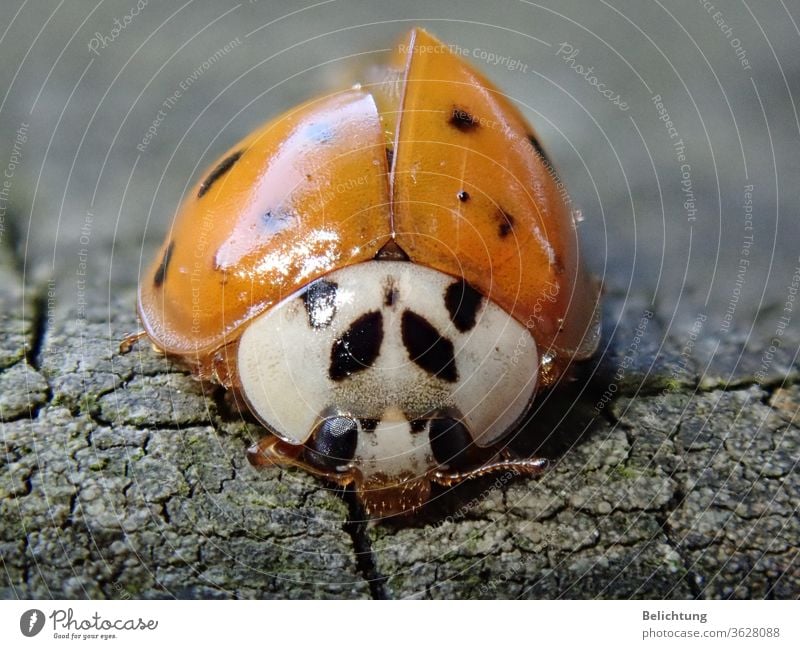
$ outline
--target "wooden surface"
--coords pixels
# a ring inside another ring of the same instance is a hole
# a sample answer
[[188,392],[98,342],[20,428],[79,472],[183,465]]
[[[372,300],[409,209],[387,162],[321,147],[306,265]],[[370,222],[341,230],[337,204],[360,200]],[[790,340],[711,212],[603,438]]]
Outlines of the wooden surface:
[[[539,450],[557,461],[553,471],[536,481],[493,476],[441,495],[415,519],[367,525],[354,501],[298,471],[254,471],[243,453],[262,433],[219,388],[199,384],[142,345],[125,357],[116,353],[121,336],[136,329],[135,289],[139,268],[155,253],[187,181],[250,127],[318,90],[331,70],[312,70],[258,98],[263,91],[318,62],[387,45],[407,23],[354,30],[275,54],[326,29],[391,18],[393,10],[343,4],[246,34],[293,8],[243,5],[215,23],[159,68],[190,36],[227,11],[208,1],[176,25],[153,6],[98,55],[86,50],[93,31],[106,32],[128,5],[112,2],[80,28],[84,15],[58,14],[26,59],[25,53],[46,17],[24,9],[0,45],[5,61],[0,80],[9,93],[0,111],[0,168],[14,163],[0,234],[0,423],[5,452],[0,458],[0,592],[5,597],[129,597],[787,598],[800,592],[798,511],[800,306],[791,301],[798,258],[798,123],[790,99],[800,96],[796,34],[782,7],[723,10],[753,62],[746,71],[713,19],[692,4],[669,15],[653,6],[636,17],[642,33],[601,3],[558,3],[585,30],[542,9],[514,4],[501,20],[477,4],[448,22],[421,22],[449,41],[466,45],[479,66],[523,105],[587,219],[579,227],[589,265],[604,279],[604,338],[597,358],[586,365],[575,383],[540,400],[536,418],[512,443],[521,451]],[[557,51],[562,40],[581,50],[577,57],[631,104],[627,113],[598,95]],[[241,40],[191,84],[143,148],[137,149],[164,100],[220,47]],[[661,95],[687,149],[691,184],[688,191],[674,144],[652,96]],[[474,48],[525,61],[528,71],[490,65]],[[754,206],[752,215],[744,208],[749,185]],[[523,31],[547,42],[533,41],[508,30]]]

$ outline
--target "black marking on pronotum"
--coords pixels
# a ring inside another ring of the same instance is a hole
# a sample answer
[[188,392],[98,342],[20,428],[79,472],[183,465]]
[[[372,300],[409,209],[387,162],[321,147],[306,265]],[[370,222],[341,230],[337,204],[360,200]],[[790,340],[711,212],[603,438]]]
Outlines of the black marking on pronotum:
[[336,313],[336,300],[338,285],[334,282],[323,279],[313,282],[302,295],[302,297],[308,318],[309,326],[316,329],[323,328],[329,326],[334,318]]
[[414,419],[409,421],[412,434],[417,434],[423,432],[426,428],[427,424],[429,420],[425,419]]
[[365,432],[374,432],[380,420],[372,418],[360,418],[359,421],[361,425],[361,429]]
[[370,367],[378,357],[383,337],[383,321],[381,313],[376,310],[365,314],[358,318],[341,337],[334,342],[331,351],[331,359],[329,369],[329,377],[335,381],[339,381]]
[[161,287],[166,278],[167,271],[174,251],[175,242],[171,241],[165,251],[161,261],[157,268],[153,278],[154,286],[157,288]]
[[552,168],[552,163],[535,135],[531,134],[528,134],[528,139],[538,155],[546,165]]
[[509,214],[500,208],[496,215],[497,220],[499,221],[498,232],[501,238],[506,238],[512,231],[516,220]]
[[230,155],[220,162],[202,182],[198,191],[197,196],[198,199],[202,197],[220,177],[227,173],[240,158],[244,152],[240,150]]
[[388,276],[384,288],[384,306],[391,308],[397,301],[399,294],[394,277]]
[[454,106],[448,121],[450,125],[462,132],[469,132],[479,127],[479,120],[466,110],[458,106]]
[[457,197],[461,202],[465,202],[469,200],[470,196],[467,191],[461,190],[463,191],[458,192]]
[[387,288],[385,293],[384,300],[384,305],[387,307],[392,307],[397,300],[398,294],[398,290],[394,286],[390,286],[392,287]]
[[445,292],[445,305],[456,328],[461,332],[466,332],[475,327],[478,310],[480,309],[483,298],[481,294],[463,279],[449,285]]
[[454,355],[454,346],[450,340],[441,336],[434,326],[423,317],[409,310],[405,310],[402,315],[401,330],[402,339],[412,361],[429,373],[449,382],[454,382],[458,380],[458,375]]

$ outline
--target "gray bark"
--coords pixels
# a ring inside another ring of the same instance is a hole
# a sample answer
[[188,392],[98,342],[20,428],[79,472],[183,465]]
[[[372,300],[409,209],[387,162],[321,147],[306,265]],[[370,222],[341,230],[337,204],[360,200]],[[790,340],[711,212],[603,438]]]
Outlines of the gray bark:
[[[117,353],[122,335],[136,330],[135,283],[167,229],[186,184],[218,154],[261,121],[331,85],[320,62],[382,43],[377,32],[352,31],[354,41],[323,38],[254,65],[349,10],[343,2],[243,35],[290,10],[280,3],[244,3],[212,29],[200,32],[223,12],[218,3],[195,3],[178,23],[153,2],[114,42],[94,55],[85,48],[94,30],[104,32],[129,9],[128,2],[106,2],[69,44],[82,18],[58,14],[28,56],[32,36],[44,25],[41,10],[24,9],[1,45],[0,86],[9,92],[0,116],[0,174],[15,157],[7,210],[0,221],[0,597],[134,598],[795,598],[800,590],[798,502],[800,502],[798,406],[800,403],[798,304],[775,344],[797,261],[800,140],[787,84],[797,84],[796,35],[781,6],[757,7],[770,43],[754,25],[749,9],[724,9],[749,55],[754,69],[746,72],[717,24],[700,7],[673,9],[689,25],[708,63],[658,10],[641,14],[641,29],[648,34],[677,34],[654,48],[600,3],[559,3],[559,10],[587,25],[587,31],[528,5],[509,3],[508,29],[472,29],[486,4],[440,6],[462,45],[473,44],[529,64],[529,71],[472,61],[523,104],[587,219],[581,226],[584,256],[604,281],[604,337],[598,355],[571,385],[544,397],[534,421],[512,441],[520,453],[538,451],[557,462],[538,480],[494,476],[465,484],[434,499],[416,518],[367,525],[352,498],[299,471],[254,470],[244,450],[264,434],[223,390],[198,383],[142,343],[127,357]],[[601,81],[625,96],[631,111],[623,114],[555,53],[562,38],[578,47]],[[651,99],[663,96],[691,162],[691,188],[699,208],[690,222],[677,151]],[[219,48],[239,37],[233,52],[210,64],[138,149],[165,100]],[[747,234],[743,209],[743,186],[754,186],[751,263],[740,282],[736,277]],[[380,21],[387,7],[353,10],[335,20]],[[177,54],[175,34],[200,34]],[[518,29],[553,41],[552,46],[514,35]],[[407,25],[385,24],[387,44]],[[402,15],[429,15],[424,2]],[[277,80],[289,81],[250,104]],[[19,144],[18,130],[25,124],[28,140]]]

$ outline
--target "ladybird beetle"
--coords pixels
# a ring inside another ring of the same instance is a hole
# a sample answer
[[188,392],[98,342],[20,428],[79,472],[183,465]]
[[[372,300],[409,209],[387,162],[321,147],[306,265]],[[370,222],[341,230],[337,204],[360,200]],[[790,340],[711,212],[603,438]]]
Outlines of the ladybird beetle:
[[195,376],[235,390],[270,433],[247,452],[253,465],[298,466],[340,485],[352,485],[371,516],[411,512],[428,500],[433,482],[445,486],[501,469],[533,475],[544,470],[546,459],[512,457],[498,444],[525,419],[535,394],[565,374],[571,362],[591,357],[599,342],[598,284],[580,265],[575,224],[551,164],[532,129],[508,98],[431,34],[415,28],[396,47],[389,63],[372,82],[314,99],[272,120],[233,147],[208,171],[183,204],[162,249],[140,283],[138,306],[144,332],[155,348],[188,366]]

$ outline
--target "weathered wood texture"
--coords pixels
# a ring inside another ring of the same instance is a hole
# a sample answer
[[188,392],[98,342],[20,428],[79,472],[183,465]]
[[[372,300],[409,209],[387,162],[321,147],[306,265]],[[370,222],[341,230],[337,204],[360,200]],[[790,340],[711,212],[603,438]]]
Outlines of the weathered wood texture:
[[[590,264],[605,282],[603,345],[573,385],[542,400],[536,420],[512,442],[521,452],[537,449],[558,461],[553,471],[535,481],[494,476],[442,494],[418,518],[366,525],[354,501],[299,471],[254,471],[243,452],[262,433],[219,388],[201,385],[142,345],[125,357],[116,353],[121,336],[136,329],[135,286],[140,264],[152,255],[186,182],[240,134],[277,109],[309,95],[322,70],[271,93],[210,142],[232,115],[264,89],[311,65],[391,39],[406,23],[352,33],[354,40],[326,38],[261,65],[216,100],[229,81],[307,32],[293,20],[246,37],[253,27],[291,10],[276,3],[245,4],[196,39],[159,73],[159,68],[185,39],[225,11],[209,1],[175,28],[168,24],[124,67],[137,46],[167,17],[155,6],[98,55],[86,52],[87,40],[127,10],[125,3],[110,3],[79,32],[52,77],[47,73],[84,16],[59,19],[23,65],[23,55],[44,18],[25,10],[0,51],[21,68],[3,64],[0,87],[12,89],[0,114],[2,151],[10,151],[26,126],[0,231],[0,531],[0,594],[4,597],[388,597],[655,598],[796,597],[800,589],[798,558],[800,347],[797,306],[789,306],[797,258],[797,159],[800,136],[789,92],[799,97],[795,35],[781,7],[767,8],[769,46],[746,10],[731,8],[729,17],[754,61],[746,71],[712,19],[696,7],[677,14],[683,25],[701,24],[696,34],[710,67],[666,14],[641,15],[647,33],[676,32],[660,54],[623,19],[592,3],[557,3],[591,28],[588,32],[530,6],[509,8],[508,25],[552,42],[547,46],[499,29],[455,22],[428,25],[447,39],[525,61],[532,70],[510,70],[475,60],[539,118],[541,135],[588,218],[580,230]],[[136,150],[166,97],[223,44],[242,40],[186,91],[142,150]],[[607,85],[625,93],[630,113],[611,105],[555,51],[569,40]],[[676,148],[651,99],[662,94],[685,144],[697,214],[693,222]],[[339,14],[311,13],[305,25],[377,20],[399,9],[338,7]],[[751,185],[756,208],[749,231],[744,193]],[[744,276],[738,263],[749,235],[755,237]],[[486,22],[484,3],[475,3],[468,18]],[[616,46],[625,62],[591,33]]]

